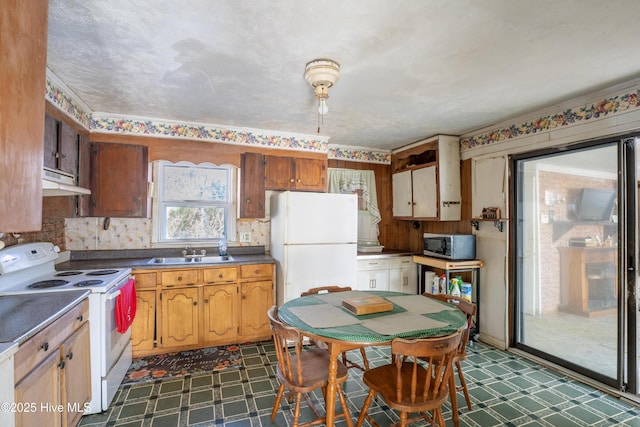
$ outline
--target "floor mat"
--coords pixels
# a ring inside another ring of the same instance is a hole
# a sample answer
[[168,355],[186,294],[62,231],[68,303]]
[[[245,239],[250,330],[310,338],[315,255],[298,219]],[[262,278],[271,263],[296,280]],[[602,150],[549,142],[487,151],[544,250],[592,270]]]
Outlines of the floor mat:
[[240,347],[235,345],[220,347],[212,347],[174,353],[166,353],[134,359],[121,384],[132,384],[197,374],[228,369],[242,366],[242,359]]

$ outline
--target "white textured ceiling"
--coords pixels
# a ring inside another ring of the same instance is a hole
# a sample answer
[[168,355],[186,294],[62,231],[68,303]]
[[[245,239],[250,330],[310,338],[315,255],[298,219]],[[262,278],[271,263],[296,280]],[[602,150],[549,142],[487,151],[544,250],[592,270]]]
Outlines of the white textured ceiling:
[[640,0],[313,0],[50,0],[47,62],[50,70],[94,112],[315,135],[317,130],[317,112],[313,91],[303,78],[305,63],[316,58],[331,58],[341,64],[340,79],[330,91],[329,106],[320,134],[330,137],[329,143],[390,150],[436,134],[460,135],[503,120],[630,79],[640,77]]

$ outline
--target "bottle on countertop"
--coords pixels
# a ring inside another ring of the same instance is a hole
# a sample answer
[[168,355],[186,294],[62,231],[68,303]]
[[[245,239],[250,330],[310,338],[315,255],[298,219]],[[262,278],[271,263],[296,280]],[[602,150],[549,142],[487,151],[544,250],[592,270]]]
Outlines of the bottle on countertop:
[[439,294],[440,292],[440,278],[437,276],[435,276],[432,281],[431,289],[431,293],[434,294]]
[[219,255],[222,257],[224,257],[228,256],[227,250],[228,252],[227,242],[224,235],[223,234],[219,241],[219,245],[218,247],[219,251]]

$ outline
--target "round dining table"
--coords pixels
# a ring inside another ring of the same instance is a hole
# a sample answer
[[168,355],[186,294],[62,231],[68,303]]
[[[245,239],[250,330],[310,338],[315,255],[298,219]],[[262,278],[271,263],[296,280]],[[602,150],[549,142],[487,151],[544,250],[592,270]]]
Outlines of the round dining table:
[[[376,291],[348,291],[305,296],[288,301],[279,307],[278,316],[285,323],[298,329],[309,338],[327,343],[330,356],[329,375],[326,404],[326,426],[333,426],[335,417],[336,380],[339,355],[345,351],[370,346],[379,346],[390,345],[394,338],[415,339],[450,335],[466,327],[466,316],[453,305],[419,295],[396,292]],[[355,307],[361,307],[362,311],[367,311],[367,302],[386,311],[358,315],[353,312]]]

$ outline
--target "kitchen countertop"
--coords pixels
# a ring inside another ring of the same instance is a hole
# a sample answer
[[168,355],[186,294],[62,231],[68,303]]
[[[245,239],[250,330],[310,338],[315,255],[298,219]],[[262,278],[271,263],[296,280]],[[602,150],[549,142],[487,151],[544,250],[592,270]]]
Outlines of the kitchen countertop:
[[357,259],[360,260],[378,259],[395,257],[402,256],[409,256],[416,255],[422,253],[418,253],[406,250],[383,249],[383,252],[357,252]]
[[44,292],[36,294],[20,295],[8,295],[0,296],[0,336],[0,358],[4,357],[4,354],[13,351],[19,346],[58,318],[76,304],[88,296],[90,292],[85,290],[60,292]]
[[161,258],[161,256],[151,256],[140,258],[106,258],[84,259],[72,259],[55,265],[57,270],[95,269],[116,268],[129,268],[136,270],[153,269],[153,270],[197,267],[228,266],[248,264],[257,264],[274,263],[275,261],[271,256],[263,253],[259,254],[238,254],[230,253],[232,260],[214,263],[209,263],[195,262],[172,264],[152,263],[153,258]]

